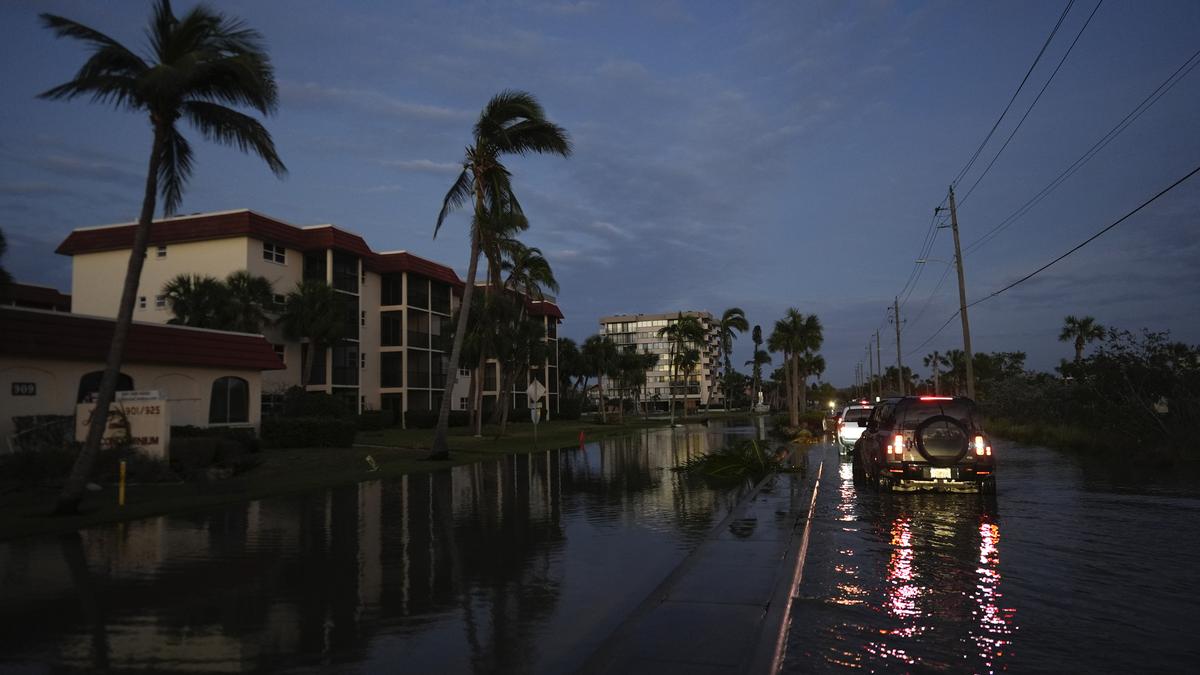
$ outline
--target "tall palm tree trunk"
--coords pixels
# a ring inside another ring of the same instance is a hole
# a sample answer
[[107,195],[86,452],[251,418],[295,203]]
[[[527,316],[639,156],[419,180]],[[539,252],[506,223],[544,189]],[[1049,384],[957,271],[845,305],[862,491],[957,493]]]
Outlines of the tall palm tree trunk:
[[310,340],[307,345],[308,347],[302,366],[301,379],[301,388],[306,390],[308,385],[311,381],[312,373],[315,362],[316,343]]
[[[449,416],[452,394],[457,378],[464,339],[467,319],[469,315],[478,264],[480,249],[479,235],[473,222],[471,236],[470,259],[460,312],[453,339],[446,389],[443,395],[434,439],[428,460],[448,460],[450,456],[447,440]],[[482,194],[476,198],[482,203]]]
[[[487,367],[487,357],[486,352],[481,346],[479,363],[476,371],[480,374],[480,380],[479,385],[476,390],[478,401],[472,420],[474,431],[474,435],[478,437],[482,436],[482,424],[483,414],[482,405],[483,395],[482,397],[483,384],[482,379],[485,375]],[[499,386],[499,380],[497,380],[497,386]]]
[[76,513],[84,495],[87,479],[91,474],[107,422],[109,408],[114,398],[133,312],[148,242],[148,237],[156,205],[157,181],[164,138],[162,130],[155,124],[154,133],[142,207],[131,250],[119,308],[101,382],[86,441],[69,474],[54,510],[55,515],[68,515]]

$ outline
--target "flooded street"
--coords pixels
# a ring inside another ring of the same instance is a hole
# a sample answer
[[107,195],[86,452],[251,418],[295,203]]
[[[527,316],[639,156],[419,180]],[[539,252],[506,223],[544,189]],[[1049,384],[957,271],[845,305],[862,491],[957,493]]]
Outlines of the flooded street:
[[76,534],[0,542],[0,669],[25,672],[102,668],[200,672],[272,669],[405,672],[568,672],[574,670],[633,608],[686,556],[736,502],[737,490],[715,490],[668,470],[688,457],[757,431],[750,427],[726,429],[715,423],[675,430],[657,429],[587,444],[586,448],[544,452],[297,496],[261,500],[218,510],[91,528]]
[[1050,450],[997,444],[999,487],[995,498],[946,494],[879,494],[853,485],[849,463],[840,463],[835,448],[815,447],[811,459],[825,461],[805,571],[794,613],[784,671],[796,673],[831,670],[985,672],[1141,672],[1194,670],[1200,655],[1198,586],[1200,582],[1200,483],[1192,476],[1136,476],[1129,471]]

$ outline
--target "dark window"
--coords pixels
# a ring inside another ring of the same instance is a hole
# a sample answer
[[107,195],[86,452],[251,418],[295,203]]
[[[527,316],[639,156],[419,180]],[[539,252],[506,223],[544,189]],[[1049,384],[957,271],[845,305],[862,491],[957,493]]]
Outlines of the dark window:
[[332,285],[339,290],[351,293],[358,293],[359,277],[358,258],[350,254],[334,251],[332,255]]
[[429,352],[409,350],[408,355],[408,374],[407,379],[409,387],[429,388],[430,384],[430,373]]
[[397,393],[386,393],[381,395],[381,410],[390,412],[395,424],[399,424],[403,413],[403,394]]
[[546,320],[547,324],[547,338],[557,338],[557,329],[558,323],[557,319],[548,316]]
[[973,405],[964,400],[948,401],[931,400],[923,401],[908,399],[896,405],[895,414],[900,422],[900,427],[907,430],[912,430],[931,417],[941,415],[948,416],[961,422],[969,428],[975,428],[979,426],[975,419],[975,409]]
[[496,363],[487,363],[484,368],[484,384],[483,389],[486,391],[493,391],[498,389],[496,367]]
[[431,293],[430,308],[433,311],[448,315],[451,313],[451,300],[450,302],[451,293],[449,285],[436,282],[430,282]]
[[380,387],[403,387],[403,352],[383,352],[380,356],[380,364],[381,374]]
[[342,343],[332,348],[332,384],[337,385],[358,385],[359,366],[358,345],[350,343]]
[[326,255],[324,251],[319,252],[309,253],[304,255],[303,276],[305,280],[327,281],[326,266]]
[[436,389],[445,389],[446,385],[449,358],[444,354],[432,354],[432,361],[435,368],[431,376],[430,387]]
[[403,334],[403,311],[381,312],[381,346],[402,346]]
[[[282,264],[286,264],[286,250],[284,246],[267,242],[263,242],[263,249],[262,258],[266,261]],[[159,257],[164,257],[165,253],[165,247],[161,247],[164,251]]]
[[212,386],[209,417],[209,424],[240,423],[245,423],[249,421],[249,389],[248,382],[242,378],[229,376],[216,379]]
[[425,411],[430,410],[430,397],[428,391],[421,391],[409,391],[409,396],[408,411]]
[[430,345],[429,339],[430,323],[430,316],[428,312],[417,310],[409,310],[408,315],[408,347],[428,348]]
[[[83,375],[80,379],[77,395],[77,403],[84,402],[88,396],[98,393],[103,375],[103,371],[95,371]],[[116,391],[130,391],[134,389],[134,383],[131,377],[123,373],[119,373],[117,381]]]
[[[326,383],[326,349],[317,349],[314,355],[314,360],[310,377],[308,384],[315,385],[322,385]],[[301,346],[301,367],[303,368],[306,361],[310,345],[304,342]]]
[[350,339],[357,340],[359,337],[359,314],[356,301],[348,301],[353,299],[344,297],[343,299],[348,300],[345,305],[344,328],[343,339]]
[[855,424],[860,421],[867,421],[871,416],[872,408],[850,408],[845,413],[843,420],[847,425]]
[[430,337],[429,348],[447,352],[451,351],[452,345],[450,338],[452,329],[449,318],[434,314],[430,314]]
[[429,309],[429,281],[425,278],[409,275],[408,280],[408,286],[407,301],[409,306],[418,308]]
[[381,305],[399,305],[403,304],[403,289],[402,285],[403,275],[399,274],[384,275],[381,280]]
[[547,343],[546,342],[545,355],[547,361],[550,366],[557,366],[558,362],[557,360],[558,356],[557,341],[551,341]]
[[356,388],[334,388],[331,393],[334,398],[341,401],[343,409],[355,414],[359,412],[358,406],[360,401],[359,390]]

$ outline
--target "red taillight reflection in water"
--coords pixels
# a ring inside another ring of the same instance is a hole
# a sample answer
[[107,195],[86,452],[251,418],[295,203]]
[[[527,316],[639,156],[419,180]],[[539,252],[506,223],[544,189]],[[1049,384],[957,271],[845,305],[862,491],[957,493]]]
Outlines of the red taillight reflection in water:
[[997,659],[1003,656],[1012,642],[1014,609],[1000,607],[1002,594],[999,590],[1001,575],[999,569],[999,548],[1000,534],[998,525],[987,514],[981,518],[979,529],[980,543],[976,587],[972,594],[976,607],[974,614],[979,626],[972,631],[972,638],[978,651],[978,655],[990,672],[994,672]]

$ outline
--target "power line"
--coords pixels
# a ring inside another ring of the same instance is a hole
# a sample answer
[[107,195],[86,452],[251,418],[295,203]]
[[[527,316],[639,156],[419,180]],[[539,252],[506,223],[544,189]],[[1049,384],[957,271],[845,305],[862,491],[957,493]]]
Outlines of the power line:
[[1163,81],[1119,122],[1070,165],[1061,172],[1049,183],[1020,207],[994,227],[964,248],[964,255],[968,255],[992,239],[1000,232],[1018,220],[1081,168],[1134,122],[1194,69],[1200,64],[1200,50],[1197,50]]
[[964,204],[993,166],[1012,140],[1030,114],[1061,68],[1104,1],[1099,0],[1052,72],[1007,138],[988,164],[965,194],[957,203],[960,207]]
[[970,169],[1008,112],[1059,29],[1076,0],[1069,0],[1062,13],[1027,71],[1005,107],[990,130],[966,164],[960,171],[951,184],[956,185]]

